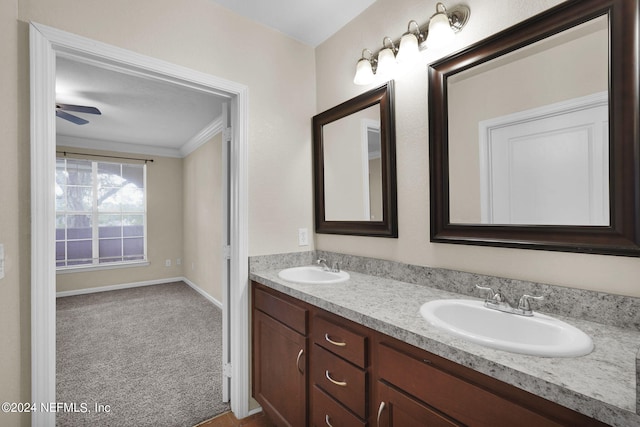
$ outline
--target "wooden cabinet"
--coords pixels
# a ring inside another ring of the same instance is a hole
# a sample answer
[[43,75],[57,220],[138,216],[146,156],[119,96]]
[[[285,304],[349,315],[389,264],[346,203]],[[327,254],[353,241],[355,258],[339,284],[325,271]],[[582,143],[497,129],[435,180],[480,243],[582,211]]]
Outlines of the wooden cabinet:
[[253,395],[277,426],[350,427],[476,426],[499,427],[503,426],[534,427],[559,426],[606,426],[598,421],[483,374],[280,293],[254,282],[252,289],[253,322]]
[[294,427],[305,426],[307,422],[307,340],[306,336],[307,322],[307,310],[294,304],[283,297],[276,296],[254,287],[253,292],[253,308],[252,312],[253,332],[253,395],[273,422],[280,426],[289,426]]
[[311,410],[311,417],[312,421],[311,425],[314,427],[336,427],[343,426],[364,427],[368,424],[350,411],[338,401],[326,393],[314,384],[311,397],[313,402]]
[[435,427],[449,427],[462,426],[460,424],[422,402],[411,397],[405,393],[380,380],[377,386],[378,406],[376,418],[376,426],[381,427],[422,427],[426,426]]
[[314,427],[329,426],[352,426],[366,425],[369,414],[368,392],[369,388],[368,344],[372,331],[344,319],[319,310],[314,310],[310,335],[312,339],[311,358],[311,379],[314,390],[311,397],[310,408]]
[[434,420],[425,425],[449,426],[462,425],[484,427],[512,427],[605,426],[605,424],[505,383],[420,349],[386,336],[379,334],[374,345],[377,365],[376,404],[379,409],[382,404],[379,426],[398,425],[420,425],[419,420]]

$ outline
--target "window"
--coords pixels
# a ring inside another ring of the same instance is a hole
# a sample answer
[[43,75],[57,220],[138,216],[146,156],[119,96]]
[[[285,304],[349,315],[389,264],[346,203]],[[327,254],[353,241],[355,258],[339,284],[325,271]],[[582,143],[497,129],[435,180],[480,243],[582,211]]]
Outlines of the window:
[[142,164],[125,164],[66,158],[57,158],[56,174],[56,265],[58,269],[86,267],[108,264],[146,262],[146,166]]

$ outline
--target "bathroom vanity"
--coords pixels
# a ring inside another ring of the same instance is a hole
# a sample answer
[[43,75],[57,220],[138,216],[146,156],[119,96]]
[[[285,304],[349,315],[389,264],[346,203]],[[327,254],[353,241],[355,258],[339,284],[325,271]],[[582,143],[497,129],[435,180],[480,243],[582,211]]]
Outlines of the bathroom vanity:
[[253,360],[253,396],[277,425],[305,426],[460,426],[548,426],[633,425],[640,422],[635,412],[635,353],[640,345],[640,333],[579,320],[567,320],[589,333],[597,346],[591,354],[577,358],[548,358],[520,355],[492,349],[459,339],[430,327],[419,313],[420,304],[429,300],[464,296],[424,286],[356,273],[346,282],[326,285],[293,283],[279,279],[277,270],[252,272]]

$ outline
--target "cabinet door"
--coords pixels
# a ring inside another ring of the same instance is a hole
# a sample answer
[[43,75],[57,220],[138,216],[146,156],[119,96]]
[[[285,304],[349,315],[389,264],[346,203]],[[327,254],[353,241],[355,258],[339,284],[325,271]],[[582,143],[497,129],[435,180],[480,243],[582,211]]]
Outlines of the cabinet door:
[[306,425],[307,390],[306,383],[306,363],[307,341],[305,337],[258,310],[253,310],[253,328],[254,376],[253,391],[254,397],[261,405],[265,411],[278,426],[288,426],[297,427]]
[[422,403],[401,392],[381,381],[378,381],[377,388],[377,422],[376,427],[445,427],[462,426],[462,425]]

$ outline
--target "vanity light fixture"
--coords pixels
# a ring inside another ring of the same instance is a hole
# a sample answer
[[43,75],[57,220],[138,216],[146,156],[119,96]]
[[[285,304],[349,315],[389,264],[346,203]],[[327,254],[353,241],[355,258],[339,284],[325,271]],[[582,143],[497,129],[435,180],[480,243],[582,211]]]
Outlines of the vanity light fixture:
[[[367,48],[363,49],[361,59],[358,61],[357,66],[356,73],[354,77],[354,84],[359,85],[367,85],[373,82],[374,78],[374,68],[377,63],[377,59],[373,55],[373,53]],[[368,52],[369,58],[365,56]]]
[[[401,37],[400,42],[399,51],[397,55],[397,59],[398,63],[406,63],[411,62],[419,56],[419,44],[424,41],[424,35],[420,32],[420,28],[417,22],[413,20],[411,20],[408,25],[407,32]],[[413,23],[415,26],[415,32],[412,32],[411,27]]]
[[[378,65],[376,73],[377,75],[385,80],[391,80],[394,74],[397,67],[396,53],[398,49],[396,47],[392,39],[386,36],[383,40],[383,49],[379,52],[378,57]],[[387,47],[387,41],[391,45]]]
[[[397,42],[389,37],[383,38],[383,47],[375,54],[367,48],[363,50],[361,59],[357,62],[356,74],[353,82],[358,85],[367,85],[373,82],[375,76],[384,81],[391,80],[398,63],[410,63],[419,57],[420,50],[425,48],[434,49],[440,49],[451,43],[455,34],[463,28],[467,22],[470,14],[470,9],[464,5],[458,5],[448,9],[439,1],[436,5],[436,11],[422,27],[414,19],[409,22],[407,30]],[[365,57],[365,53],[369,53],[369,58]]]
[[440,49],[446,46],[452,42],[455,35],[454,30],[446,13],[446,9],[442,3],[437,3],[436,7],[437,13],[430,19],[428,29],[428,34],[426,42],[426,47],[430,49]]

